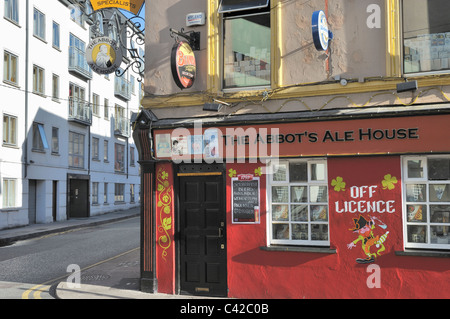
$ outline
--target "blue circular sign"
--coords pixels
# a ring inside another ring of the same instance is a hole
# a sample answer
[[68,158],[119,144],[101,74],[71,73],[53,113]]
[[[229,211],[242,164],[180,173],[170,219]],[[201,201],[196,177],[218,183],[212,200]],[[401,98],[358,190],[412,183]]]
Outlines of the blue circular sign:
[[328,25],[325,13],[321,10],[314,12],[312,18],[312,32],[314,44],[317,50],[322,51],[327,51],[329,43],[332,38],[332,32],[328,29]]

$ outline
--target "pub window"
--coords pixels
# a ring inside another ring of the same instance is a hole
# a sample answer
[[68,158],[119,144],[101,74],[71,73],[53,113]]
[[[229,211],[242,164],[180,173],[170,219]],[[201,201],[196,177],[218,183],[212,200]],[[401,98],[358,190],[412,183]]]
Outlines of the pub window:
[[404,194],[405,202],[404,206],[405,234],[405,248],[412,248],[443,249],[450,249],[450,157],[432,156],[428,157],[423,156],[419,157],[408,157],[404,158],[403,168],[404,184]]
[[270,240],[271,244],[329,246],[328,192],[327,179],[327,164],[326,160],[295,160],[297,161],[281,162],[271,165],[271,173],[269,179],[270,185],[268,189],[269,211],[269,226]]
[[448,72],[450,69],[450,26],[448,18],[450,11],[450,2],[447,0],[403,0],[402,5],[403,19],[404,73],[437,72]]
[[232,1],[222,0],[219,7],[219,13],[223,13],[223,88],[232,88],[253,87],[270,86],[271,82],[271,67],[270,63],[271,49],[271,37],[270,6],[268,0],[238,1]]

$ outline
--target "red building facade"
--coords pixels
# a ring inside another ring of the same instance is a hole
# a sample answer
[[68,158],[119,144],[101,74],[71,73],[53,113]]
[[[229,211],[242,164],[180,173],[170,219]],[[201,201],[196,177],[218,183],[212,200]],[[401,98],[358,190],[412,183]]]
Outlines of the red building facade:
[[[204,122],[203,127],[196,124],[170,129],[167,121],[154,121],[152,135],[145,129],[140,136],[153,140],[154,157],[140,142],[144,181],[143,220],[153,221],[143,224],[143,260],[150,261],[143,265],[142,290],[174,294],[187,294],[251,298],[448,298],[449,260],[449,214],[446,210],[449,157],[443,153],[450,149],[449,140],[443,137],[450,114],[411,114],[407,116],[370,118],[362,116],[349,120],[303,121],[300,117],[286,124],[275,120],[268,124],[255,120],[251,125],[243,127]],[[203,139],[203,152],[195,152],[195,142]],[[166,151],[170,140],[171,152]]]

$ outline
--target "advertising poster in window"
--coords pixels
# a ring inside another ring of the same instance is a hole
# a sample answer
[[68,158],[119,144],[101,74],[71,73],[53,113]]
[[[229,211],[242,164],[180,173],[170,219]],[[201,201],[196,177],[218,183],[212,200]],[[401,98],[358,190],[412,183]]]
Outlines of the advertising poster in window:
[[348,263],[365,264],[375,263],[380,264],[389,254],[402,249],[402,196],[401,167],[399,157],[373,157],[363,158],[333,158],[328,160],[329,182],[329,200],[331,245],[335,245],[338,250],[348,259]]

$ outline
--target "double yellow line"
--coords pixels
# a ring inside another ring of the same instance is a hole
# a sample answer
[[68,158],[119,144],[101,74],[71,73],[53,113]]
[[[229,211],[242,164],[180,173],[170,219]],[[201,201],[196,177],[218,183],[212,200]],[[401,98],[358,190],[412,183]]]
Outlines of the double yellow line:
[[[62,280],[73,274],[74,273],[71,273],[46,282],[35,286],[25,291],[22,295],[22,299],[42,299],[41,294],[44,291],[50,288],[52,284],[53,284]],[[80,273],[94,267],[99,265],[110,261],[125,255],[133,252],[140,249],[140,247],[137,247],[121,254],[99,262],[95,264],[88,266],[84,268],[79,271]],[[30,298],[30,294],[32,294],[33,292],[33,298]]]

